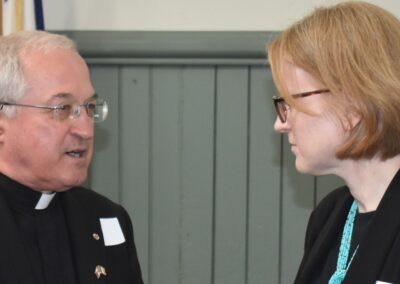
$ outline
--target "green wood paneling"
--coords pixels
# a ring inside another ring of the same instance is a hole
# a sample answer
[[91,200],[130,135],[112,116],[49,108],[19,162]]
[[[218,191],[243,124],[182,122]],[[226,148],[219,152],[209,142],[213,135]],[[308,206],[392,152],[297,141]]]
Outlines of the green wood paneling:
[[99,96],[107,100],[109,104],[109,114],[106,121],[96,125],[95,140],[95,147],[96,151],[94,155],[89,178],[90,182],[90,186],[100,193],[108,197],[116,202],[120,202],[119,195],[121,189],[119,175],[120,171],[119,164],[119,101],[119,68],[108,66],[96,66],[91,69],[91,75],[95,89]]
[[[267,66],[260,43],[275,33],[202,34],[156,33],[147,34],[127,33],[125,41],[122,34],[105,33],[103,38],[97,33],[84,32],[75,34],[90,66],[94,85],[99,95],[106,98],[110,105],[110,117],[103,123],[96,125],[95,155],[90,172],[89,185],[95,190],[124,205],[133,220],[136,242],[145,284],[259,284],[292,284],[302,254],[306,224],[313,206],[331,190],[344,183],[335,178],[303,176],[295,170],[293,155],[287,142],[287,137],[273,132],[273,124],[276,117],[271,98],[275,91],[270,70]],[[97,38],[99,45],[92,46]]]
[[180,232],[181,219],[180,212],[181,184],[181,147],[180,128],[182,120],[181,113],[182,108],[181,69],[177,67],[161,67],[152,69],[152,106],[151,129],[151,183],[150,187],[151,195],[150,206],[151,210],[150,219],[150,251],[149,283],[179,283],[180,267],[181,262],[180,251],[180,243],[182,239]]
[[210,283],[212,275],[213,251],[213,211],[214,189],[214,124],[215,94],[215,72],[213,67],[192,67],[182,69],[182,107],[181,111],[182,125],[180,132],[181,141],[181,192],[180,209],[181,231],[180,255],[181,261],[180,274],[182,284],[197,284]]
[[270,98],[275,92],[271,72],[264,67],[251,67],[249,91],[250,89],[250,111],[249,136],[250,140],[249,151],[249,166],[248,171],[249,175],[248,230],[248,253],[247,284],[268,283],[279,283],[279,276],[280,252],[279,248],[280,230],[280,136],[272,132],[272,128],[275,118],[272,101]]
[[269,42],[280,33],[271,31],[265,32],[261,31],[251,32],[246,31],[218,32],[187,32],[133,31],[56,31],[59,33],[67,35],[75,40],[81,53],[92,62],[97,61],[103,64],[109,63],[112,61],[124,64],[135,62],[139,59],[155,59],[147,61],[156,64],[161,62],[165,62],[165,59],[170,59],[169,64],[185,64],[184,61],[177,59],[188,59],[185,63],[200,62],[195,59],[213,59],[213,63],[226,59],[224,63],[240,62],[236,59],[246,59],[241,62],[246,65],[253,61],[265,62],[265,44]]
[[149,251],[150,242],[149,239],[149,228],[151,209],[149,206],[151,198],[150,189],[149,191],[150,177],[149,169],[150,163],[150,109],[151,103],[150,67],[130,67],[121,67],[120,78],[120,89],[119,112],[118,116],[120,120],[119,127],[120,138],[119,164],[121,169],[119,173],[120,177],[121,194],[120,198],[121,202],[127,210],[133,220],[136,243],[140,244],[137,248],[140,259],[139,260],[142,265],[142,272],[145,282],[148,283]]
[[246,230],[248,185],[247,176],[248,161],[247,157],[248,131],[248,69],[236,67],[219,67],[217,71],[217,77],[216,88],[217,92],[216,109],[216,151],[215,155],[216,163],[215,175],[216,179],[215,194],[215,219],[214,284],[225,284],[245,283],[246,278],[246,247],[247,237]]
[[294,164],[295,160],[293,154],[291,153],[290,146],[287,141],[286,134],[283,138],[283,145],[282,149],[283,153],[282,178],[281,191],[282,189],[281,211],[281,283],[293,283],[294,277],[300,262],[304,245],[304,238],[308,219],[314,204],[314,198],[315,194],[314,177],[299,174],[296,170]]

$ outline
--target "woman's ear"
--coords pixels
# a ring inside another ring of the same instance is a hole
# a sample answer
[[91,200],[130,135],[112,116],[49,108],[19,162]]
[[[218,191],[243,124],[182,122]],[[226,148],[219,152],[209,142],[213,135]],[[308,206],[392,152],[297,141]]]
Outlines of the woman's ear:
[[353,110],[345,114],[344,128],[346,131],[350,131],[360,123],[361,119],[361,114],[358,112]]

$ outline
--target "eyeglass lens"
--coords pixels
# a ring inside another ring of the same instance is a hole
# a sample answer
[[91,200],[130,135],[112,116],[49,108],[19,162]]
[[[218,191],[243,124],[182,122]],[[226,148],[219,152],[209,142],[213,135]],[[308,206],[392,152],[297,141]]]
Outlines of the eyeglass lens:
[[279,118],[282,123],[285,123],[286,121],[287,111],[288,107],[285,101],[282,97],[275,97],[273,98],[274,102],[274,105]]
[[287,114],[287,105],[285,101],[283,99],[282,101],[277,103],[278,114],[281,121],[284,123],[286,122]]
[[90,101],[82,105],[78,103],[71,103],[61,104],[53,109],[54,118],[58,120],[64,120],[68,118],[68,117],[77,118],[81,115],[81,107],[84,107],[86,111],[86,114],[96,122],[100,122],[105,120],[107,116],[108,112],[108,106],[105,101],[101,99]]

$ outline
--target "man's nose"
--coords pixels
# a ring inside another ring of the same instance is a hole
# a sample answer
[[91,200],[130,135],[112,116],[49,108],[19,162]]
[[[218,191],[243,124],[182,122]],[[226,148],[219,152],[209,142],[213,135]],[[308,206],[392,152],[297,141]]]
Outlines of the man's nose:
[[85,139],[89,139],[93,138],[94,134],[94,123],[93,118],[89,117],[84,109],[81,109],[81,111],[80,115],[76,116],[72,119],[73,121],[72,132],[77,135]]

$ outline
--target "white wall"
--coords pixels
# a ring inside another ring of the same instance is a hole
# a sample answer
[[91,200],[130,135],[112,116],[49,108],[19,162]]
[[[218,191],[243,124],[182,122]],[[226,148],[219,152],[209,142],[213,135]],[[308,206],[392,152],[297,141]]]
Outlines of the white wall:
[[[281,30],[294,21],[300,18],[317,6],[336,3],[336,0],[43,0],[44,8],[46,29],[51,30],[127,30],[190,31],[266,31]],[[400,0],[369,0],[369,2],[382,6],[400,17]]]

